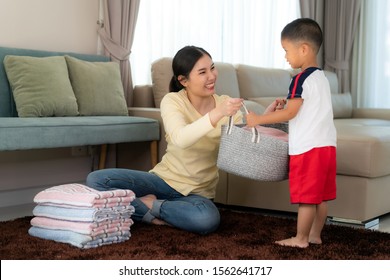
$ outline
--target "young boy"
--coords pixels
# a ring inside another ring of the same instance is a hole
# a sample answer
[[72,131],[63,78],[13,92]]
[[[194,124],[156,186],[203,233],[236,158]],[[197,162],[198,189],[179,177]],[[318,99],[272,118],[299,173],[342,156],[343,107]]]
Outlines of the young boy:
[[282,122],[289,121],[289,143],[290,165],[289,177],[290,191],[290,201],[294,204],[299,204],[296,236],[275,242],[280,245],[305,248],[311,244],[322,244],[321,232],[326,221],[328,209],[327,202],[336,198],[336,131],[333,121],[333,115],[329,83],[322,70],[318,68],[316,57],[322,42],[322,32],[318,24],[310,19],[302,18],[293,21],[285,26],[281,34],[281,43],[286,53],[285,58],[293,68],[300,68],[301,72],[293,78],[290,85],[285,108],[263,115],[257,115],[251,112],[246,116],[248,126]]

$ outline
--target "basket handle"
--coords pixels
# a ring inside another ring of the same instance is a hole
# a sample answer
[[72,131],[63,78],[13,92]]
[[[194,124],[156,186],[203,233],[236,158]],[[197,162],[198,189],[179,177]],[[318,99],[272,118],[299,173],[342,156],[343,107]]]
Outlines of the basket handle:
[[[260,141],[260,135],[256,128],[254,127],[251,128],[252,134],[251,142],[254,143],[259,143]],[[232,131],[232,127],[234,126],[233,116],[230,116],[229,119],[228,128],[227,126],[226,134],[228,134],[230,135]],[[249,112],[247,108],[244,103],[245,102],[241,102],[244,109],[247,115]]]

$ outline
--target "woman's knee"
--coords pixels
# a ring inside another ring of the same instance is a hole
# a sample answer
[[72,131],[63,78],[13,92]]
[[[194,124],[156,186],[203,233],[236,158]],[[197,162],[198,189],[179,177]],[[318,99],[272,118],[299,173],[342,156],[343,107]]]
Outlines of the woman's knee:
[[218,215],[214,214],[207,217],[201,221],[198,221],[197,225],[196,223],[195,226],[195,230],[198,234],[205,235],[213,232],[216,231],[219,226],[220,222],[220,217],[218,212]]
[[101,176],[99,175],[100,171],[101,170],[96,170],[98,171],[94,171],[88,174],[86,180],[86,184],[91,187],[92,187],[99,184],[101,181]]
[[104,191],[108,189],[109,187],[106,185],[107,181],[107,171],[105,170],[97,170],[88,174],[86,180],[86,185],[90,187],[100,191]]
[[[192,231],[203,235],[211,233],[215,231],[219,227],[220,221],[220,214],[217,208],[215,206],[213,207],[208,207],[204,208],[202,207],[196,212],[194,212],[190,220],[191,220],[191,226],[193,230]],[[207,211],[204,210],[207,209]]]

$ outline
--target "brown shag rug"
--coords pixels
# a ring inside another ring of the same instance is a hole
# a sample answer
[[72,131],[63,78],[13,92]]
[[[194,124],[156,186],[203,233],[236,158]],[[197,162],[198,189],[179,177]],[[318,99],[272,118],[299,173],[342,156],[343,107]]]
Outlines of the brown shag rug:
[[131,237],[128,241],[116,244],[107,245],[92,249],[80,249],[67,244],[31,237],[28,233],[31,217],[20,218],[12,221],[0,222],[0,252],[1,260],[77,260],[81,259],[92,260],[255,260],[259,259],[266,260],[369,260],[377,259],[390,260],[390,234],[369,230],[333,225],[326,225],[323,232],[323,245],[312,245],[307,249],[292,248],[275,245],[274,241],[296,235],[296,220],[292,218],[283,218],[250,212],[237,211],[232,209],[221,209],[221,223],[219,228],[216,232],[206,236],[202,236],[166,226],[155,226],[137,223],[131,227]]

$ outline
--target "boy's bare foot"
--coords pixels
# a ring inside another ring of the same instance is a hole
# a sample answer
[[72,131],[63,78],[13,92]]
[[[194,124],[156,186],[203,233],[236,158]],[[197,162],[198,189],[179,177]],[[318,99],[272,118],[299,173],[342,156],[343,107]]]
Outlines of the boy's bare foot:
[[309,244],[321,245],[322,243],[322,242],[321,238],[319,238],[309,237]]
[[[155,195],[151,194],[138,198],[150,209],[151,209],[153,205],[153,202],[157,199]],[[152,224],[159,225],[169,225],[166,222],[160,219],[156,218],[154,218],[151,222]]]
[[292,238],[282,240],[274,242],[277,244],[283,246],[295,247],[302,248],[306,248],[310,245],[309,244],[308,242],[303,242],[301,241],[297,238],[296,237],[292,237]]

